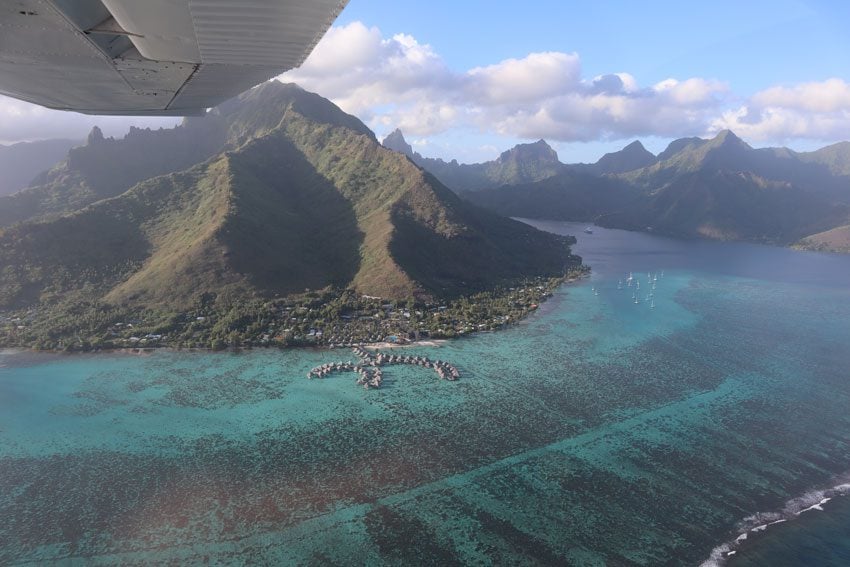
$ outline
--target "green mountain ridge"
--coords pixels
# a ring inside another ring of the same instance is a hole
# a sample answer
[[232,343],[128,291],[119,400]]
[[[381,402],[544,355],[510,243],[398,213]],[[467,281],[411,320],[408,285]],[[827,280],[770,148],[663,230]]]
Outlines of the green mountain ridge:
[[594,164],[591,167],[592,172],[599,174],[614,174],[623,173],[650,166],[657,162],[656,156],[647,150],[645,148],[640,141],[634,141],[626,146],[621,150],[617,152],[606,153]]
[[558,159],[557,153],[543,140],[532,143],[520,144],[504,152],[495,160],[473,164],[460,164],[455,160],[448,162],[438,158],[427,158],[416,152],[406,141],[401,131],[397,128],[385,138],[382,143],[385,147],[406,155],[416,164],[430,172],[445,185],[455,191],[460,193],[487,189],[504,185],[511,185],[531,182],[546,179],[562,171],[564,166]]
[[[618,152],[608,153],[595,164],[564,165],[561,171],[545,179],[526,183],[514,183],[462,194],[466,199],[506,216],[590,222],[610,227],[653,231],[679,237],[754,241],[787,245],[850,223],[850,143],[838,143],[813,152],[798,153],[786,148],[753,148],[730,131],[721,131],[712,139],[688,138],[673,141],[657,157],[635,141]],[[834,232],[831,236],[813,240],[821,249],[832,249],[829,243],[837,241]]]
[[[532,275],[556,275],[581,261],[570,254],[569,241],[469,205],[404,156],[379,146],[371,130],[324,99],[297,87],[273,82],[255,89],[213,111],[207,124],[186,123],[172,131],[137,131],[122,140],[103,139],[96,131],[79,153],[72,152],[62,166],[51,171],[47,183],[31,189],[35,194],[55,196],[54,205],[0,231],[0,309],[86,303],[183,312],[206,297],[233,298],[270,298],[330,287],[355,289],[358,293],[400,300],[457,297]],[[171,163],[197,162],[179,171],[150,176],[121,191],[129,180],[165,169],[164,153],[177,136],[197,145],[194,151],[175,157]],[[158,145],[163,149],[112,184],[103,182],[120,169],[121,154],[151,149]],[[206,145],[193,138],[195,134],[210,137]],[[97,161],[96,155],[107,155],[107,162]]]

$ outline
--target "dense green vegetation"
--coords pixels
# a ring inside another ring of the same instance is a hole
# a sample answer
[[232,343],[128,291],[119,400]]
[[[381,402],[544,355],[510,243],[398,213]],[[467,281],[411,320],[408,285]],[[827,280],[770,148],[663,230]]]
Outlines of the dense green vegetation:
[[687,138],[672,142],[667,149],[656,157],[633,143],[621,151],[604,156],[597,164],[564,166],[565,170],[544,180],[463,194],[472,202],[507,216],[593,222],[610,227],[649,231],[676,236],[755,241],[789,246],[804,239],[802,246],[833,250],[846,250],[837,232],[825,233],[850,222],[850,144],[837,144],[811,153],[798,153],[782,148],[753,149],[728,130],[711,139]]
[[[190,120],[174,130],[134,131],[123,140],[105,139],[95,130],[85,146],[72,150],[67,160],[49,174],[45,184],[23,193],[38,199],[31,218],[0,229],[0,313],[7,323],[7,344],[30,344],[56,348],[72,344],[113,345],[118,323],[135,322],[132,333],[141,325],[145,335],[168,335],[175,344],[256,342],[257,329],[306,290],[324,290],[315,309],[366,295],[392,301],[413,301],[421,310],[478,293],[508,288],[527,277],[557,277],[581,265],[570,249],[571,239],[543,232],[468,204],[401,154],[383,148],[363,124],[328,101],[292,85],[269,83],[221,106],[201,126]],[[402,330],[372,326],[358,338]],[[195,143],[194,148],[168,156],[168,147]],[[306,334],[298,331],[282,342],[301,341]],[[215,320],[217,328],[198,322]],[[136,153],[149,157],[134,161]]]
[[37,349],[80,351],[119,348],[147,348],[162,347],[215,349],[263,346],[339,346],[390,340],[396,342],[429,338],[435,339],[461,336],[476,332],[501,329],[520,320],[546,300],[557,286],[585,274],[586,268],[576,267],[559,277],[520,279],[511,287],[501,287],[447,301],[425,303],[415,299],[389,300],[359,294],[353,289],[328,289],[273,299],[250,298],[238,293],[204,294],[185,311],[176,312],[165,309],[122,307],[103,302],[90,302],[75,298],[52,306],[8,311],[0,315],[0,347],[31,347]]

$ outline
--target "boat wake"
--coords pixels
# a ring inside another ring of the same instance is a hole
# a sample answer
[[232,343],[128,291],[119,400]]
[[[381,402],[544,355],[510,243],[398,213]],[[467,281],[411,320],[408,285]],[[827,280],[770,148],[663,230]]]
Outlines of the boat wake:
[[737,554],[750,535],[765,531],[772,526],[796,519],[802,514],[813,511],[823,511],[826,504],[834,498],[841,496],[850,495],[850,473],[844,475],[838,483],[829,488],[810,491],[799,497],[788,500],[781,510],[769,512],[759,512],[741,520],[736,527],[738,534],[735,538],[716,547],[712,551],[708,559],[701,563],[699,567],[717,567],[725,565],[730,558]]

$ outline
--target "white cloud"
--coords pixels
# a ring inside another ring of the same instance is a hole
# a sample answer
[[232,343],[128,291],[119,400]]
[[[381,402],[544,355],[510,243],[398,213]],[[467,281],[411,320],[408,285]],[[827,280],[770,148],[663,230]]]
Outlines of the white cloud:
[[509,59],[493,65],[471,69],[461,78],[468,89],[465,98],[486,105],[493,105],[523,103],[533,103],[574,89],[580,86],[580,63],[578,55],[554,52],[533,53],[522,59]]
[[433,49],[402,33],[386,39],[377,29],[355,22],[344,26],[332,28],[302,67],[280,76],[283,81],[292,81],[331,99],[347,111],[359,116],[375,129],[384,131],[397,127],[414,136],[435,135],[457,127],[523,138],[545,138],[555,141],[627,138],[639,135],[691,135],[706,131],[728,89],[723,83],[699,78],[671,79],[649,88],[641,88],[633,76],[624,71],[583,79],[580,58],[576,53],[547,52],[535,53],[459,72],[450,69]]
[[809,111],[815,113],[828,113],[850,109],[850,85],[838,78],[832,78],[821,82],[811,82],[789,87],[778,86],[769,88],[758,93],[752,97],[752,103],[761,108],[780,107]]
[[850,85],[837,77],[820,82],[812,82],[791,86],[777,86],[768,88],[755,94],[742,105],[725,111],[712,124],[713,131],[729,127],[745,139],[775,143],[791,139],[811,139],[829,141],[846,139],[850,130]]

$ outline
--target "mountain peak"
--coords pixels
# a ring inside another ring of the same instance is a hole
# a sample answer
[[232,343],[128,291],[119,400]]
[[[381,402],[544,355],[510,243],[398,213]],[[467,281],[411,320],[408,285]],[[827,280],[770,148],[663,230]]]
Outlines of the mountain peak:
[[639,140],[635,140],[629,144],[624,147],[622,151],[625,152],[638,152],[642,151],[647,153],[648,151]]
[[557,153],[545,140],[541,139],[532,143],[518,144],[509,150],[503,152],[497,160],[500,164],[515,160],[526,161],[534,161],[546,163],[559,163]]
[[741,144],[746,145],[746,143],[729,129],[725,129],[718,132],[717,135],[710,141],[718,144]]
[[707,140],[697,137],[688,137],[674,140],[670,142],[666,149],[658,155],[658,161],[661,162],[668,160],[689,146],[698,147],[707,143]]
[[104,137],[102,131],[98,126],[94,126],[90,132],[87,138],[87,145],[91,146],[99,143],[104,141]]
[[398,127],[382,140],[382,145],[387,148],[411,157],[415,155],[412,147],[405,139],[402,132]]
[[595,163],[595,169],[600,173],[623,173],[649,166],[657,161],[656,156],[647,150],[645,148],[640,141],[636,140],[617,152],[607,153]]

